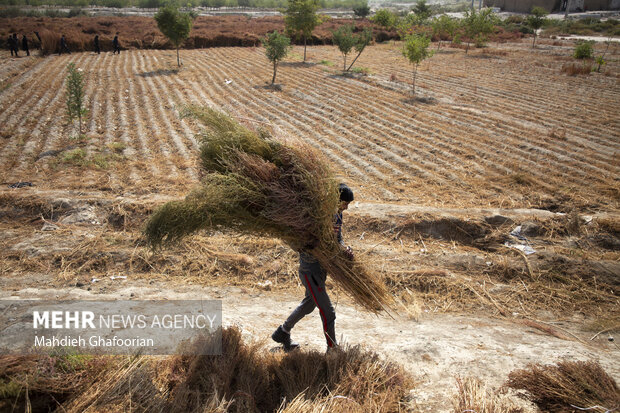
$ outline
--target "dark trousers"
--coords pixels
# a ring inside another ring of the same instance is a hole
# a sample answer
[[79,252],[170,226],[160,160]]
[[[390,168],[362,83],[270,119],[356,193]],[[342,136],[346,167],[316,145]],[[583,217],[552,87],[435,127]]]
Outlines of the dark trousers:
[[118,53],[120,56],[120,47],[117,45],[114,46],[113,54]]
[[336,345],[335,326],[335,321],[336,317],[335,312],[325,288],[325,283],[327,275],[326,271],[322,268],[318,262],[310,263],[300,259],[299,275],[300,279],[306,290],[305,296],[296,309],[292,312],[283,325],[285,330],[289,331],[305,316],[311,313],[318,306],[322,322],[324,334],[329,348]]

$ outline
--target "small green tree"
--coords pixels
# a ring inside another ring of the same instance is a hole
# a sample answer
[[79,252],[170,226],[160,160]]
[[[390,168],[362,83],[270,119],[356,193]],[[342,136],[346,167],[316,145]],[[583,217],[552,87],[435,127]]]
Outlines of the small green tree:
[[434,51],[429,51],[428,49],[431,39],[425,35],[412,34],[406,37],[405,40],[402,51],[403,54],[413,66],[413,73],[412,92],[415,97],[415,84],[418,65],[425,59],[431,57],[434,53]]
[[432,13],[431,7],[426,4],[426,0],[417,0],[416,4],[412,7],[412,10],[415,15],[422,21],[426,20],[431,17]]
[[353,60],[346,70],[347,71],[351,70],[352,67],[366,47],[371,43],[372,39],[372,30],[369,28],[365,28],[364,30],[355,36],[355,42],[354,47],[357,53],[356,57]]
[[438,39],[438,45],[437,49],[439,49],[441,45],[442,38],[454,39],[454,34],[458,26],[457,20],[445,14],[444,14],[434,19],[431,25],[433,33]]
[[66,95],[67,115],[71,123],[77,118],[79,121],[78,125],[79,125],[78,135],[82,133],[82,118],[86,115],[87,111],[83,103],[85,94],[84,89],[84,77],[80,70],[76,69],[75,64],[70,62],[67,67],[68,69],[68,74],[66,80]]
[[604,58],[609,49],[610,45],[611,45],[612,37],[611,37],[605,42],[607,46],[605,50],[602,55],[595,57],[595,62],[598,64],[596,72],[600,72],[601,66],[605,65],[607,63],[605,59]]
[[304,63],[306,60],[306,54],[307,38],[311,36],[314,29],[321,23],[322,19],[317,13],[319,6],[318,0],[288,0],[288,6],[285,12],[285,23],[287,34],[291,36],[299,37],[303,38],[304,44]]
[[579,41],[576,46],[574,50],[573,57],[577,59],[591,59],[593,55],[593,49],[594,41]]
[[355,16],[362,18],[362,19],[366,17],[370,14],[370,8],[367,1],[365,1],[361,3],[354,6],[353,9]]
[[536,43],[537,35],[537,31],[545,24],[547,20],[545,16],[547,17],[548,13],[544,8],[540,7],[533,7],[530,14],[526,20],[526,24],[533,30],[534,34],[534,38],[532,47],[534,48]]
[[191,31],[193,20],[190,14],[180,12],[177,6],[171,3],[158,10],[154,17],[157,23],[159,30],[175,45],[177,53],[177,62],[180,68],[180,64],[179,49],[184,40],[188,38]]
[[465,17],[463,21],[463,26],[465,29],[465,34],[468,39],[466,53],[468,52],[471,40],[473,40],[477,47],[482,47],[486,42],[489,34],[493,32],[495,25],[498,21],[497,17],[490,8],[486,8],[479,12],[478,12],[473,8],[465,12]]
[[397,24],[398,18],[396,14],[389,10],[385,9],[379,9],[371,19],[374,23],[387,29],[393,28]]
[[355,44],[355,39],[353,35],[352,26],[348,25],[344,25],[333,31],[332,38],[333,43],[337,46],[339,50],[342,54],[344,59],[343,64],[343,71],[346,71],[346,60],[347,56],[351,51]]
[[288,53],[290,49],[290,38],[275,31],[271,33],[268,33],[266,37],[261,39],[263,45],[266,49],[266,56],[273,64],[273,77],[271,82],[272,86],[275,82],[277,71],[277,65]]
[[[349,71],[355,62],[359,57],[365,48],[372,41],[372,31],[367,28],[358,34],[353,34],[353,25],[343,25],[333,32],[332,39],[333,44],[336,45],[343,56],[343,71],[345,72]],[[347,55],[351,52],[354,47],[358,54],[348,67],[346,63]]]

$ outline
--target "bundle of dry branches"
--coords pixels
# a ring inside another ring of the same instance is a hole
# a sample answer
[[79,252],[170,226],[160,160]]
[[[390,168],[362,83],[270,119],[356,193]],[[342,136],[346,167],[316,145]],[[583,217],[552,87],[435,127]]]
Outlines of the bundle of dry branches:
[[586,410],[596,412],[616,411],[620,406],[620,390],[613,378],[606,373],[598,363],[590,361],[584,362],[561,361],[556,365],[533,365],[528,369],[511,372],[506,386],[516,389],[527,390],[530,398],[542,411],[569,412],[579,410]]
[[[285,354],[267,352],[260,342],[244,342],[240,330],[234,326],[222,330],[222,355],[214,356],[178,355],[167,357],[139,356],[125,359],[114,368],[110,369],[86,390],[75,394],[73,399],[62,405],[62,412],[97,412],[120,411],[153,412],[207,412],[211,413],[234,412],[308,412],[308,405],[321,412],[397,412],[408,400],[409,392],[414,386],[414,381],[401,366],[382,360],[377,354],[358,347],[343,346],[340,351],[327,354],[314,351],[301,351]],[[208,340],[192,342],[196,352],[203,345],[209,345]]]
[[148,242],[155,247],[175,241],[200,229],[223,226],[254,235],[266,235],[281,239],[296,251],[312,248],[311,254],[316,257],[337,284],[343,288],[358,304],[373,312],[393,308],[393,300],[378,275],[368,271],[364,264],[356,260],[350,260],[333,232],[333,218],[339,202],[338,185],[327,164],[319,153],[301,142],[290,143],[275,139],[265,130],[251,130],[227,115],[208,108],[188,107],[183,114],[195,118],[207,128],[201,137],[201,162],[203,177],[201,184],[182,201],[169,202],[158,209],[148,221],[145,231]]

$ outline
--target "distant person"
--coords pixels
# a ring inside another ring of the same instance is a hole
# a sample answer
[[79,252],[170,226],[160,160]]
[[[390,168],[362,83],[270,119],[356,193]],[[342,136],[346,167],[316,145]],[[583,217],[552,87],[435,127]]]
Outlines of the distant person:
[[113,54],[118,53],[120,56],[120,44],[118,38],[118,33],[117,33],[114,38],[113,41]]
[[36,31],[34,32],[39,42],[39,47],[37,48],[41,49],[42,45],[42,40],[38,32]]
[[13,33],[12,39],[12,43],[16,58],[17,57],[19,57],[18,55],[19,45],[19,41],[16,33]]
[[22,40],[22,48],[27,54],[27,56],[30,56],[28,39],[27,39],[26,35],[23,35]]
[[94,40],[94,45],[95,53],[100,54],[99,36],[97,35],[95,35]]
[[13,39],[11,35],[9,34],[7,41],[7,43],[11,53],[12,58],[13,57],[15,53],[15,51],[13,43]]
[[60,46],[59,55],[63,53],[63,52],[67,52],[69,54],[71,53],[67,45],[65,36],[64,33],[61,37],[60,42]]

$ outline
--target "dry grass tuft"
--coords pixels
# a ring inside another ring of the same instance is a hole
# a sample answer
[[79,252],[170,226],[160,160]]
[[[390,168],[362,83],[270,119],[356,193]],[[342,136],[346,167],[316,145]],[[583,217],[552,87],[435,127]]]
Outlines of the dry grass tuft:
[[105,357],[86,356],[59,351],[40,356],[32,355],[0,355],[0,411],[28,411],[25,407],[30,406],[33,411],[48,411],[48,407],[56,407],[58,403],[63,401],[72,395],[83,391],[99,373],[105,370],[109,364],[109,359]]
[[543,411],[570,412],[577,410],[585,410],[597,412],[613,411],[620,408],[620,390],[612,377],[607,374],[597,362],[590,361],[586,362],[561,361],[556,365],[534,365],[526,369],[512,372],[506,385],[510,388],[527,390],[529,399],[533,402]]
[[97,411],[146,411],[185,412],[190,411],[213,412],[301,412],[311,411],[334,412],[399,411],[413,385],[412,379],[397,365],[380,360],[376,354],[357,347],[348,347],[328,354],[298,351],[288,354],[271,353],[263,349],[260,343],[244,343],[239,330],[233,327],[222,330],[222,356],[175,356],[163,358],[141,357],[128,361],[118,369],[110,370],[83,394],[78,395],[62,408],[68,412]]
[[486,388],[483,382],[476,378],[470,377],[464,378],[456,377],[458,391],[452,400],[454,413],[468,412],[485,413],[524,413],[529,410],[521,403],[512,396],[498,394]]
[[582,75],[589,75],[592,71],[593,68],[592,65],[582,64],[577,64],[574,63],[570,64],[566,64],[562,66],[561,71],[562,73],[566,73],[571,76]]

